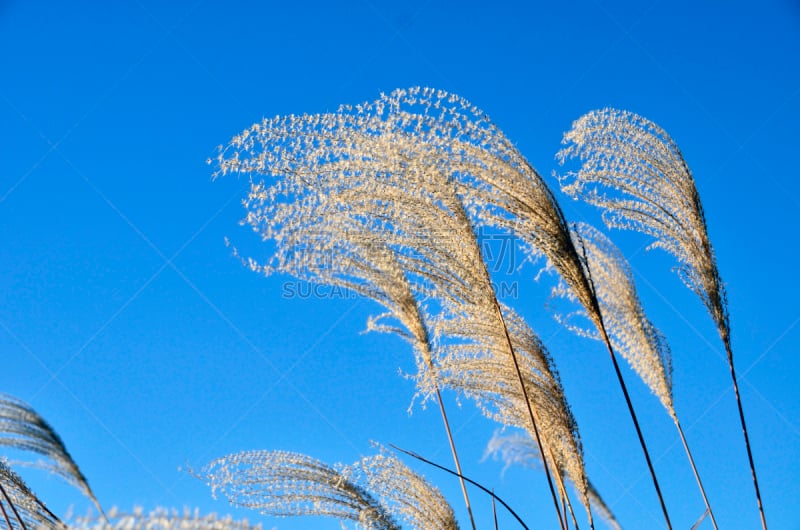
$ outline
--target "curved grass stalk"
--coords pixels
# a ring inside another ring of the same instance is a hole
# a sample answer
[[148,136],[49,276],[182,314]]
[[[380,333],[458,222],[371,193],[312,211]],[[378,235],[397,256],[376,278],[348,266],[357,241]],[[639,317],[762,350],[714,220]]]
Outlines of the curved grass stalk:
[[[477,482],[467,477],[461,476],[460,478],[482,490],[489,495],[493,500],[499,502],[517,521],[524,530],[529,530],[528,527],[515,511],[502,499],[493,492]],[[390,447],[398,451],[408,455],[436,468],[456,476],[458,473],[446,467],[429,460],[414,452],[404,449],[390,443]]]
[[[568,469],[578,476],[578,480],[586,482],[577,428],[568,406],[552,362],[538,339],[515,314],[505,315],[492,286],[488,270],[481,256],[477,241],[461,202],[454,199],[453,210],[457,221],[468,229],[464,239],[473,243],[467,247],[474,253],[471,257],[482,268],[484,285],[491,300],[483,301],[478,298],[470,305],[464,304],[457,306],[456,312],[468,318],[445,334],[449,337],[461,337],[478,346],[477,356],[491,351],[499,345],[510,354],[520,394],[512,387],[502,384],[503,372],[493,374],[495,383],[501,383],[495,388],[506,388],[503,398],[512,400],[517,408],[521,402],[528,415],[523,424],[530,420],[532,436],[539,448],[542,461],[549,463],[544,466],[549,487],[562,527],[566,530],[568,526],[566,515],[561,513],[550,475],[551,468],[556,481],[562,504],[568,504],[576,530],[578,526],[564,483],[561,461],[555,455],[555,440],[561,440],[561,460],[565,459],[565,453],[575,460]],[[474,395],[479,401],[482,397],[481,386],[472,387],[460,380],[458,374],[449,386]],[[488,321],[486,313],[487,306],[491,306],[502,334],[497,337],[497,330],[487,332],[480,328]],[[539,378],[532,377],[530,373],[524,373],[523,362],[525,352],[530,354],[534,369],[539,371]],[[551,401],[532,397],[538,386],[550,391]],[[508,424],[514,416],[513,412],[501,410],[496,417],[502,422]],[[553,430],[555,424],[565,431],[552,436],[546,430],[549,424]],[[587,509],[590,525],[593,529],[592,513]],[[516,326],[514,334],[509,323],[509,317]],[[457,374],[462,367],[458,366],[451,370]],[[542,411],[549,416],[545,424]],[[568,450],[564,452],[564,445],[572,443]],[[548,405],[555,409],[548,411]],[[589,506],[583,497],[584,505]]]
[[434,487],[421,475],[413,471],[394,456],[382,448],[380,453],[363,459],[347,468],[348,472],[359,479],[382,503],[396,517],[412,528],[423,528],[433,530],[458,530],[458,526],[452,509],[438,489]]

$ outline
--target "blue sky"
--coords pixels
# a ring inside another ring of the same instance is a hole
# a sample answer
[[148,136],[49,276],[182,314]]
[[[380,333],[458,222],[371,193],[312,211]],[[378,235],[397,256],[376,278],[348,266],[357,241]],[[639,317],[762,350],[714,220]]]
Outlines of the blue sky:
[[[26,2],[0,1],[0,134],[4,164],[0,172],[0,349],[4,358],[0,389],[32,403],[59,431],[104,506],[191,506],[263,520],[265,528],[337,528],[336,522],[263,519],[212,500],[206,487],[179,470],[238,450],[265,448],[303,451],[328,462],[352,462],[371,451],[370,440],[399,445],[448,463],[447,443],[434,407],[407,412],[415,388],[398,373],[414,368],[409,346],[394,337],[362,333],[366,318],[381,309],[367,300],[286,295],[289,277],[261,277],[246,270],[224,245],[225,236],[257,258],[268,251],[240,222],[246,181],[228,178],[213,182],[206,161],[220,144],[255,121],[277,114],[332,111],[341,103],[358,103],[398,87],[431,86],[460,94],[485,110],[554,187],[555,152],[572,121],[591,109],[612,105],[642,114],[664,127],[677,142],[694,173],[729,298],[736,361],[768,520],[772,528],[798,528],[796,499],[800,497],[799,295],[796,276],[800,198],[796,157],[800,111],[800,7],[793,1],[691,3],[682,1],[538,3],[316,2],[215,3],[211,2]],[[642,251],[646,241],[634,234],[611,234],[632,262],[647,313],[666,335],[674,353],[675,400],[721,527],[755,529],[758,517],[722,347],[698,300],[669,271],[673,261],[663,253]],[[552,351],[581,429],[589,475],[625,528],[661,528],[659,508],[611,369],[600,345],[582,341],[559,329],[546,309],[548,281],[534,282],[535,268],[522,267],[516,296],[506,300],[528,319]],[[553,519],[542,473],[510,470],[481,456],[493,428],[467,403],[447,395],[466,472],[504,497],[533,525],[549,527]],[[703,510],[671,422],[654,397],[626,372],[676,528],[688,528]],[[56,480],[32,474],[29,481],[58,514],[90,503]],[[456,484],[448,477],[410,462],[443,489],[466,525]],[[596,212],[562,200],[568,218],[598,223]],[[480,524],[489,526],[490,503],[475,492]]]

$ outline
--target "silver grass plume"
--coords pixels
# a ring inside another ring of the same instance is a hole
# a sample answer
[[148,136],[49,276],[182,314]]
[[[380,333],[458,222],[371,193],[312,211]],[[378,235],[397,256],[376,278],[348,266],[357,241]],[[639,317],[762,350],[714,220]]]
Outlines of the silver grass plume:
[[[531,437],[531,447],[539,449],[528,416],[528,409],[513,365],[508,362],[508,348],[503,330],[491,324],[494,316],[487,308],[477,305],[466,310],[440,317],[435,330],[440,338],[437,359],[439,377],[442,384],[452,388],[475,400],[485,415],[505,425],[524,429]],[[524,321],[509,308],[502,307],[503,315],[518,361],[532,408],[538,412],[537,424],[541,441],[544,446],[538,460],[544,455],[548,466],[556,477],[567,477],[573,483],[592,526],[592,516],[589,508],[588,485],[578,427],[569,407],[551,357],[540,340]],[[562,495],[567,495],[561,482]]]
[[197,476],[209,484],[215,497],[219,491],[233,504],[258,510],[266,514],[280,516],[294,516],[303,515],[326,516],[357,522],[364,528],[399,530],[398,518],[414,527],[435,530],[458,530],[452,509],[437,489],[394,457],[385,453],[363,459],[353,465],[334,468],[305,455],[281,451],[251,451],[230,455],[216,460],[205,466]]
[[[268,265],[253,264],[255,269],[310,274],[312,278],[330,278],[320,260],[334,247],[333,269],[344,278],[352,273],[347,262],[339,262],[339,246],[352,249],[353,241],[364,237],[371,245],[392,250],[417,295],[434,298],[438,304],[461,304],[474,297],[497,313],[492,322],[505,327],[467,211],[476,209],[475,199],[466,192],[479,183],[458,177],[478,171],[507,171],[508,161],[478,158],[499,139],[511,146],[497,129],[462,119],[454,109],[464,102],[455,96],[429,89],[398,90],[374,103],[342,108],[331,114],[280,117],[257,124],[233,139],[229,146],[220,151],[217,174],[245,172],[277,177],[268,186],[255,182],[248,201],[248,223],[265,238],[277,241],[277,254]],[[416,114],[400,107],[420,103],[431,114]],[[364,245],[345,257],[358,264]],[[372,266],[359,268],[367,278],[374,273]],[[471,144],[463,143],[463,135],[475,135]],[[394,282],[399,278],[396,271],[383,281]],[[389,292],[382,283],[377,292]],[[486,132],[490,133],[484,140],[475,140]]]
[[[586,482],[577,429],[549,357],[538,339],[522,320],[509,309],[501,306],[492,285],[473,229],[462,201],[444,180],[438,184],[443,208],[427,209],[424,215],[432,217],[427,226],[444,228],[451,238],[461,242],[459,250],[450,250],[443,256],[434,256],[445,275],[426,276],[424,271],[413,271],[431,285],[431,294],[438,296],[441,312],[433,321],[438,343],[436,358],[438,384],[466,394],[480,402],[487,390],[499,401],[514,402],[499,414],[486,414],[503,424],[525,425],[530,434],[541,446],[543,459],[551,463],[546,469],[548,482],[551,474],[555,477],[560,494],[572,511],[562,475],[564,469],[581,484]],[[477,363],[489,371],[486,361],[490,358],[494,361],[496,378],[480,376],[470,380],[468,371]],[[430,390],[423,379],[417,384],[423,394]],[[420,248],[439,248],[436,238]],[[472,289],[453,291],[452,286],[470,285]],[[560,419],[563,429],[556,435],[553,427]],[[436,169],[430,169],[431,178],[439,174]],[[461,355],[451,356],[454,347]],[[592,526],[591,513],[587,512]],[[559,465],[567,460],[569,465]]]
[[60,529],[66,528],[61,522],[28,487],[22,479],[7,464],[4,460],[0,460],[0,516],[9,530]]
[[[518,466],[533,468],[538,467],[541,463],[538,451],[530,437],[517,433],[502,435],[496,431],[487,444],[486,455],[498,458],[504,463],[505,467]],[[610,527],[616,530],[622,530],[613,513],[603,500],[591,482],[587,482],[586,487],[589,504],[603,519]]]
[[677,273],[683,282],[699,296],[715,323],[726,352],[751,472],[762,528],[766,529],[766,521],[734,367],[726,296],[707,231],[705,216],[692,174],[677,144],[661,127],[643,117],[630,112],[613,109],[603,109],[588,113],[574,122],[572,129],[565,134],[563,142],[566,146],[556,156],[562,163],[571,158],[579,158],[582,164],[580,169],[560,177],[563,192],[603,209],[604,221],[611,227],[637,230],[654,238],[650,248],[663,248],[678,260]]
[[[594,282],[595,290],[601,309],[605,325],[614,350],[620,354],[659,399],[672,418],[676,418],[672,392],[672,365],[670,349],[664,337],[646,316],[640,302],[632,273],[626,259],[612,242],[601,232],[586,223],[573,223],[572,234],[576,246],[585,257],[588,270]],[[582,335],[600,339],[597,333],[575,327],[567,320],[566,325]],[[559,286],[555,292],[561,296],[572,297],[572,292]]]
[[[585,223],[573,223],[572,235],[576,245],[584,256],[589,275],[593,278],[604,321],[614,349],[622,355],[641,379],[660,400],[675,424],[713,526],[717,528],[716,521],[673,403],[671,352],[665,338],[646,316],[641,304],[629,264],[617,247],[600,231]],[[569,297],[572,293],[560,287],[556,292]],[[579,334],[592,336],[587,330],[575,329]]]
[[382,450],[379,454],[367,457],[347,468],[349,473],[358,478],[373,495],[377,497],[393,516],[411,528],[430,530],[458,530],[458,526],[452,509],[439,490],[428,482],[424,477],[413,471],[394,456]]
[[[383,331],[393,331],[410,342],[414,347],[420,369],[424,370],[430,363],[428,336],[422,310],[402,269],[396,250],[378,237],[369,222],[358,218],[359,212],[350,212],[345,203],[325,199],[325,188],[303,190],[320,196],[289,203],[277,203],[269,201],[264,183],[254,183],[246,203],[248,209],[247,222],[265,237],[273,237],[277,243],[275,254],[266,265],[251,259],[247,262],[254,271],[270,274],[277,272],[288,273],[303,280],[346,288],[374,300],[386,308],[388,312],[371,320],[371,325]],[[321,201],[312,207],[301,202],[310,202],[317,199]],[[383,324],[390,316],[396,323]]]
[[716,324],[720,335],[728,347],[730,333],[725,291],[717,269],[715,256],[708,237],[704,213],[692,174],[675,142],[656,124],[634,113],[613,109],[605,109],[591,112],[578,119],[564,136],[563,143],[567,145],[556,156],[563,163],[570,158],[580,158],[582,169],[560,176],[562,191],[602,209],[604,220],[609,227],[637,230],[653,237],[651,248],[661,248],[672,254],[680,263],[676,270],[683,282],[700,297]]
[[[517,149],[481,110],[458,96],[429,88],[398,89],[372,103],[342,106],[336,113],[281,117],[263,121],[235,137],[216,159],[219,175],[230,172],[267,173],[286,176],[284,180],[270,189],[268,200],[290,196],[305,185],[315,185],[352,177],[358,178],[365,173],[392,180],[391,170],[415,170],[436,168],[455,187],[469,210],[478,213],[480,221],[512,229],[530,243],[532,251],[543,253],[574,290],[594,319],[599,317],[588,280],[584,277],[579,258],[571,242],[566,222],[548,187]],[[401,154],[410,148],[415,157],[394,156],[387,161],[387,148]],[[347,186],[333,186],[340,191],[355,190],[349,180]],[[370,193],[374,187],[366,186],[358,191]],[[423,148],[426,153],[423,161],[418,157]],[[429,198],[437,200],[435,188]]]
[[383,506],[361,486],[353,482],[342,472],[306,455],[282,451],[245,451],[216,459],[194,474],[199,478],[205,480],[210,487],[215,498],[221,493],[232,505],[256,510],[264,514],[282,517],[291,516],[324,516],[356,522],[366,529],[377,530],[399,530],[399,526]]
[[213,513],[203,515],[197,509],[193,510],[185,509],[181,511],[161,507],[148,512],[139,507],[134,508],[131,512],[120,511],[116,507],[112,507],[107,514],[107,520],[92,516],[74,517],[68,524],[69,530],[262,530],[261,524],[250,524],[246,519],[240,520],[235,520],[230,516],[219,516]]
[[0,445],[6,446],[25,451],[36,453],[51,460],[41,464],[23,464],[42,467],[47,470],[60,476],[76,487],[93,502],[96,507],[102,514],[102,510],[86,479],[70,455],[60,437],[50,425],[34,410],[26,403],[12,396],[0,393]]
[[[437,268],[441,257],[421,255],[418,249],[422,247],[439,250],[437,243],[423,245],[425,223],[403,214],[406,209],[418,208],[418,202],[432,199],[421,194],[414,195],[403,188],[403,182],[377,178],[373,173],[358,171],[358,161],[319,164],[318,158],[328,159],[337,155],[319,155],[304,150],[293,154],[283,153],[294,161],[294,168],[260,166],[258,171],[278,177],[269,185],[254,181],[245,205],[248,210],[246,222],[266,239],[275,239],[275,254],[266,265],[249,259],[251,269],[265,273],[284,272],[306,280],[349,288],[380,303],[389,311],[369,320],[368,329],[395,332],[409,341],[415,350],[419,378],[431,378],[457,469],[461,470],[443,403],[436,384],[428,328],[424,311],[413,291],[407,271],[414,270],[417,292],[428,277],[443,277],[447,274]],[[382,171],[398,175],[397,161],[382,154],[390,151],[388,139],[376,139],[345,128],[342,133],[359,153],[371,153]],[[299,136],[316,134],[307,121],[317,125],[319,117],[306,117],[306,121],[294,119],[295,126],[304,131],[284,130],[288,138],[281,140],[273,139],[279,147],[295,133]],[[460,287],[450,284],[449,289],[466,293],[469,284],[463,282]],[[462,491],[472,521],[471,506],[462,480]]]

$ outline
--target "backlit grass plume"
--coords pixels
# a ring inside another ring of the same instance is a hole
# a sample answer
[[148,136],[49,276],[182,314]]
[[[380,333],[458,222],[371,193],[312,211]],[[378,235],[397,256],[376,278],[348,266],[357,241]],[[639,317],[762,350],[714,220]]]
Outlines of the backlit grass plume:
[[[613,243],[600,231],[585,223],[575,223],[572,227],[573,239],[585,258],[586,265],[593,280],[606,327],[614,349],[622,355],[641,379],[659,399],[672,419],[677,429],[714,528],[718,528],[716,522],[674,406],[672,388],[672,368],[671,353],[665,338],[645,315],[635,285],[634,278],[626,259]],[[583,335],[599,338],[588,330],[576,329],[567,322],[568,326]],[[569,297],[572,292],[561,287],[556,292]]]
[[221,493],[232,505],[256,510],[264,514],[278,516],[323,516],[352,521],[372,530],[399,530],[399,526],[381,504],[361,486],[354,483],[338,470],[306,455],[282,451],[247,451],[215,459],[195,475],[206,481],[211,488],[215,498]]
[[693,177],[678,147],[665,131],[649,120],[630,112],[613,109],[605,109],[586,114],[573,123],[572,129],[564,135],[564,147],[556,156],[562,163],[571,158],[579,158],[582,164],[580,171],[566,173],[560,178],[562,191],[602,209],[604,221],[611,227],[637,230],[655,238],[650,248],[661,248],[672,254],[679,262],[677,271],[682,281],[700,297],[712,317],[727,348],[730,340],[729,322],[724,288],[717,269],[715,257],[708,237],[703,210]]
[[[672,417],[676,417],[673,403],[671,354],[668,344],[657,328],[647,319],[640,302],[631,270],[625,258],[611,241],[601,232],[586,223],[573,223],[572,233],[577,247],[585,257],[587,269],[593,280],[606,328],[614,350],[623,356],[637,374],[658,398]],[[579,324],[572,322],[568,315],[564,323],[579,334],[600,339],[596,331],[582,328]],[[574,299],[572,291],[560,285],[556,290],[557,295]],[[564,316],[558,318],[563,321]]]
[[[244,172],[257,175],[247,202],[247,222],[266,239],[276,242],[276,254],[267,264],[250,263],[256,270],[289,272],[300,277],[348,285],[382,303],[414,339],[425,339],[427,324],[418,324],[419,303],[414,311],[405,285],[410,285],[413,294],[440,307],[455,307],[457,312],[479,308],[483,315],[494,315],[485,324],[494,328],[503,339],[510,364],[516,366],[515,352],[472,226],[476,218],[500,216],[487,205],[485,185],[473,177],[477,174],[519,170],[494,150],[517,152],[498,130],[458,97],[428,89],[399,90],[370,104],[340,108],[336,113],[280,117],[258,123],[235,138],[219,154],[217,174]],[[543,223],[534,235],[550,241],[547,231],[558,232],[559,228]],[[557,513],[561,516],[547,465],[545,469]],[[424,366],[423,376],[436,377],[436,366]],[[528,414],[535,434],[537,410],[531,409]],[[550,195],[542,183],[533,196]],[[378,320],[377,328],[390,329],[393,325]],[[526,393],[522,375],[518,372],[520,388]],[[396,290],[401,289],[402,304],[397,302]],[[475,119],[460,113],[466,107]],[[555,260],[563,256],[554,251]]]
[[43,468],[62,477],[76,487],[93,502],[96,507],[102,514],[102,510],[86,479],[70,455],[60,437],[50,425],[34,410],[26,403],[12,396],[5,394],[0,394],[0,445],[34,453],[47,458],[48,462],[26,463],[20,462],[19,464]]
[[579,158],[582,167],[561,177],[563,191],[602,209],[605,222],[612,227],[638,230],[654,238],[651,247],[661,248],[672,254],[678,261],[677,272],[684,283],[699,296],[714,321],[725,348],[744,436],[762,527],[767,528],[734,367],[725,290],[717,268],[715,256],[708,237],[704,213],[692,174],[677,145],[663,129],[647,119],[630,112],[612,109],[591,112],[578,119],[564,137],[565,146],[556,156],[563,162],[571,158]]
[[[540,340],[525,322],[509,308],[503,308],[503,316],[507,331],[491,324],[494,314],[478,305],[467,310],[444,316],[437,322],[436,331],[441,340],[437,353],[438,376],[443,385],[454,389],[474,399],[486,416],[506,425],[523,429],[530,434],[532,447],[539,451],[539,460],[544,461],[558,480],[562,497],[567,498],[562,477],[567,478],[573,483],[593,528],[593,523],[588,494],[588,485],[578,427],[569,407],[551,357]],[[521,392],[517,369],[508,360],[507,333],[512,342],[519,370],[525,383],[526,393]],[[532,432],[529,416],[529,407],[537,412],[538,435]]]
[[213,495],[222,494],[234,505],[254,509],[266,514],[278,516],[325,516],[358,523],[362,528],[371,529],[399,530],[398,518],[415,527],[436,530],[458,530],[452,510],[438,490],[395,458],[384,454],[364,459],[351,466],[331,467],[306,455],[282,451],[250,451],[229,455],[211,462],[196,475],[211,485]]
[[[435,374],[428,325],[425,313],[412,288],[409,276],[412,269],[417,277],[443,276],[444,272],[436,270],[435,262],[420,255],[419,248],[437,248],[428,241],[435,236],[425,232],[418,222],[400,214],[403,207],[412,208],[416,199],[389,184],[385,185],[354,177],[348,182],[314,177],[311,167],[287,175],[272,187],[291,187],[291,193],[278,199],[263,182],[254,182],[246,204],[248,211],[247,222],[265,237],[274,239],[277,243],[274,257],[264,266],[250,259],[251,269],[267,273],[285,272],[306,280],[349,288],[380,303],[389,311],[369,320],[369,329],[395,332],[410,342],[414,348],[418,369],[418,377],[431,381],[432,392],[436,396],[456,468],[460,475],[462,470]],[[463,479],[460,484],[472,523],[471,505]],[[388,211],[382,204],[393,200],[396,210]],[[451,289],[466,292],[468,283],[459,287],[451,284]],[[300,182],[284,182],[300,176]]]
[[438,489],[433,486],[422,476],[412,470],[392,455],[383,450],[379,454],[365,458],[349,467],[349,471],[365,483],[368,490],[381,500],[382,504],[398,519],[411,528],[437,530],[458,530],[458,526],[452,509]]
[[[330,186],[331,195],[316,200],[349,201],[354,197],[364,200],[374,200],[376,205],[389,210],[405,207],[404,201],[394,202],[395,197],[385,192],[380,200],[374,196],[375,188],[394,181],[405,196],[419,186],[417,197],[433,202],[441,201],[442,181],[455,188],[467,208],[483,222],[512,229],[531,244],[531,250],[546,255],[595,318],[600,319],[589,281],[584,277],[579,257],[572,244],[566,222],[548,187],[517,149],[480,109],[454,94],[427,88],[413,88],[384,95],[374,102],[342,107],[335,113],[279,117],[256,124],[236,137],[219,153],[217,175],[232,172],[265,173],[284,177],[265,190],[264,200],[271,202],[297,194],[304,197],[306,186]],[[431,179],[432,171],[440,175],[439,179]],[[400,212],[415,216],[417,210]],[[316,204],[312,201],[303,205],[312,208]],[[397,181],[398,174],[410,179]]]

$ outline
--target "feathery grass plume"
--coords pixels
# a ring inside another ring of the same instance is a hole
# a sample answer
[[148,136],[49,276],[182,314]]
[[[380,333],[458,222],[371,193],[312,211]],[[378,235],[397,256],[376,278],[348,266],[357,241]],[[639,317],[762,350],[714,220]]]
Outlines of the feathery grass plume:
[[[485,306],[477,306],[441,317],[435,329],[438,337],[442,337],[437,354],[437,363],[441,382],[475,400],[485,415],[503,424],[525,429],[531,437],[531,447],[540,450],[537,444],[537,436],[532,432],[525,398],[538,413],[537,424],[542,447],[539,459],[545,461],[555,477],[567,476],[574,485],[592,526],[593,522],[588,500],[588,485],[578,427],[569,407],[551,357],[540,340],[524,321],[509,308],[503,307],[503,315],[526,387],[526,396],[522,393],[515,368],[508,360],[508,349],[504,330],[492,325],[493,315]],[[565,489],[562,482],[559,487]]]
[[0,460],[0,515],[7,526],[8,530],[62,529],[66,528],[63,524],[28,487],[22,479],[7,464],[4,460]]
[[[284,177],[269,189],[265,197],[270,202],[296,194],[303,196],[303,187],[331,184],[331,191],[357,191],[369,195],[376,187],[364,183],[366,176],[383,185],[393,180],[393,172],[416,175],[413,181],[399,184],[407,194],[411,186],[422,185],[427,188],[427,196],[434,201],[439,200],[438,190],[425,184],[432,168],[456,189],[468,209],[478,213],[482,221],[512,229],[551,261],[594,316],[598,317],[588,280],[584,277],[579,258],[570,240],[566,222],[550,191],[536,172],[514,146],[480,109],[454,94],[428,88],[398,89],[372,103],[340,107],[337,113],[279,117],[256,124],[233,139],[217,156],[218,175],[234,172],[267,173]],[[392,210],[391,196],[386,196],[380,205]],[[330,200],[341,200],[345,197],[331,196]]]
[[724,288],[717,269],[715,257],[708,237],[703,210],[693,177],[678,147],[665,131],[645,118],[630,112],[612,109],[589,112],[574,122],[571,130],[564,135],[564,147],[556,156],[562,164],[569,158],[581,159],[582,169],[560,176],[562,191],[575,198],[579,198],[603,210],[603,219],[609,227],[637,230],[655,238],[649,248],[661,248],[672,254],[680,263],[676,270],[684,284],[699,296],[714,320],[727,348],[729,340],[729,322]]
[[434,530],[457,530],[458,526],[452,509],[438,490],[396,458],[383,451],[377,455],[364,458],[352,465],[333,468],[304,455],[279,451],[252,451],[227,456],[212,462],[197,475],[209,483],[215,495],[220,490],[233,504],[256,509],[267,514],[280,516],[299,515],[320,515],[355,521],[367,528],[386,528],[399,529],[398,519],[413,527]]
[[[496,502],[500,503],[507,511],[520,525],[524,530],[528,530],[528,527],[515,511],[501,498],[495,494],[493,490],[488,489],[481,484],[473,480],[466,477],[462,477],[469,483],[485,493],[492,499],[493,504]],[[428,465],[452,475],[457,473],[453,470],[428,459],[417,453],[399,447],[390,443],[390,447],[394,450],[407,455]]]
[[[665,338],[646,316],[640,302],[631,270],[625,258],[613,243],[600,231],[585,223],[573,223],[572,228],[573,239],[585,258],[587,267],[594,281],[604,320],[614,349],[621,354],[650,389],[660,400],[675,424],[713,526],[717,526],[711,507],[674,407],[672,391],[672,372],[671,353]],[[593,335],[587,330],[577,329],[566,321],[567,326],[585,337]],[[572,293],[560,286],[555,293],[569,297]]]
[[[571,232],[576,245],[585,257],[587,267],[595,285],[595,290],[601,309],[605,325],[614,350],[620,354],[658,398],[671,416],[676,417],[672,392],[672,365],[670,349],[664,337],[646,316],[640,302],[631,270],[625,258],[613,243],[600,231],[585,223],[573,223]],[[601,340],[598,334],[592,330],[582,329],[573,324],[568,316],[566,320],[559,318],[569,328],[581,335]],[[571,291],[562,285],[554,289],[555,295],[574,299]]]
[[[462,134],[461,128],[481,134],[469,120],[443,122],[449,104],[461,101],[457,97],[427,89],[399,90],[372,103],[342,108],[331,114],[280,117],[257,124],[236,137],[219,154],[217,175],[232,172],[247,172],[275,177],[269,186],[257,181],[246,203],[248,210],[247,222],[266,239],[276,241],[277,253],[267,265],[250,264],[264,272],[281,271],[317,279],[347,282],[355,288],[363,288],[363,281],[379,288],[372,296],[390,308],[391,315],[405,324],[383,294],[391,289],[384,284],[410,281],[415,294],[432,298],[438,305],[463,303],[476,297],[497,315],[491,320],[502,329],[506,328],[467,211],[471,206],[462,191],[476,182],[465,183],[455,178],[473,162],[474,153],[456,160],[464,150],[454,135]],[[392,250],[401,268],[375,282],[375,260],[358,255],[374,247]],[[445,108],[438,117],[407,112],[400,107],[411,101]],[[545,467],[557,512],[561,518],[549,473]],[[507,353],[515,356],[509,337]],[[370,245],[354,243],[363,237]],[[465,145],[465,149],[475,151],[475,146]],[[536,411],[529,412],[533,423]]]
[[102,510],[86,479],[70,455],[60,437],[48,423],[26,403],[12,396],[0,393],[0,444],[16,449],[33,452],[48,458],[50,462],[28,464],[23,462],[18,464],[43,468],[62,477],[77,488],[92,501],[101,514]]
[[[531,468],[535,468],[541,465],[539,453],[530,437],[519,433],[503,435],[496,431],[489,441],[486,450],[487,456],[492,456],[500,459],[504,464],[506,468],[516,465]],[[622,530],[609,507],[605,503],[591,483],[587,481],[586,486],[586,493],[590,505],[610,527],[616,530]]]
[[566,146],[556,155],[562,163],[571,158],[579,158],[582,164],[580,169],[560,177],[563,192],[603,209],[604,221],[611,227],[638,230],[655,239],[649,248],[661,248],[672,254],[678,261],[677,273],[686,286],[698,295],[714,321],[726,351],[762,526],[766,530],[766,522],[733,362],[726,294],[717,268],[715,256],[708,235],[704,213],[692,174],[677,145],[663,129],[645,118],[630,112],[613,109],[591,111],[577,120],[570,131],[565,134],[563,142]]
[[68,526],[69,530],[262,530],[262,524],[250,524],[246,519],[240,520],[234,520],[230,515],[221,517],[213,513],[201,515],[198,509],[192,510],[186,508],[182,511],[160,507],[148,512],[139,507],[134,508],[132,512],[123,512],[114,507],[108,511],[107,520],[93,516],[75,517],[69,521]]
[[413,471],[398,459],[382,449],[379,454],[365,458],[347,468],[348,474],[352,474],[359,482],[365,484],[366,489],[379,499],[392,515],[411,528],[431,530],[458,530],[458,526],[453,510],[439,490],[428,482],[424,477]]
[[221,493],[233,505],[257,510],[264,514],[282,517],[289,516],[324,516],[356,522],[364,528],[375,530],[399,530],[399,526],[384,506],[363,487],[350,480],[344,473],[306,455],[282,451],[245,451],[216,459],[194,474],[210,486],[214,497]]
[[[425,170],[439,191],[441,207],[427,208],[416,217],[423,222],[416,232],[428,239],[414,249],[416,253],[424,258],[422,264],[435,263],[441,272],[430,275],[424,266],[420,268],[417,262],[406,263],[407,270],[425,286],[429,295],[436,299],[442,312],[434,321],[441,344],[460,339],[476,347],[474,352],[490,350],[508,378],[502,390],[496,387],[495,392],[509,391],[518,404],[516,422],[528,425],[528,431],[541,445],[544,459],[556,462],[560,453],[576,454],[569,448],[560,447],[574,441],[573,437],[540,436],[541,425],[548,422],[547,414],[560,414],[571,417],[565,399],[547,402],[533,395],[552,392],[552,385],[560,393],[560,386],[549,371],[551,360],[545,362],[544,376],[538,379],[530,378],[525,371],[524,344],[514,342],[520,327],[526,327],[519,317],[503,310],[499,303],[481,254],[477,239],[462,201],[435,166]],[[451,366],[443,364],[445,357],[437,352],[435,363],[437,367],[437,384],[463,392],[461,374]],[[561,466],[552,465],[545,469],[557,511],[558,507],[550,479],[551,472],[555,477],[562,500],[569,502],[563,479]],[[433,239],[431,227],[439,227],[449,233],[449,240],[461,242],[456,246],[450,246],[434,233]],[[431,390],[424,380],[418,382],[418,387],[423,395]],[[559,410],[554,412],[544,411],[540,407],[554,407]],[[508,421],[508,417],[494,415],[498,421]],[[447,251],[444,255],[437,255],[441,247]],[[464,284],[472,287],[467,290],[460,289]],[[576,466],[583,472],[582,461]]]
[[[267,273],[280,271],[311,281],[345,287],[370,298],[387,308],[388,312],[369,320],[368,329],[397,333],[412,344],[418,368],[418,377],[431,379],[456,467],[461,474],[461,468],[442,398],[435,381],[429,333],[424,310],[415,295],[405,271],[409,264],[416,263],[416,269],[424,268],[426,274],[437,274],[434,269],[407,250],[420,245],[414,227],[389,231],[385,229],[386,222],[399,225],[397,212],[383,212],[380,201],[387,201],[378,192],[393,196],[396,202],[411,202],[396,189],[386,189],[369,182],[336,183],[311,180],[307,186],[305,182],[296,183],[291,198],[275,201],[263,182],[253,183],[246,205],[248,209],[247,222],[257,231],[276,240],[276,254],[265,266],[250,260],[251,269]],[[465,484],[461,479],[462,493],[472,522],[472,512]],[[373,187],[371,194],[361,189],[360,185]],[[354,190],[347,189],[349,183]]]

